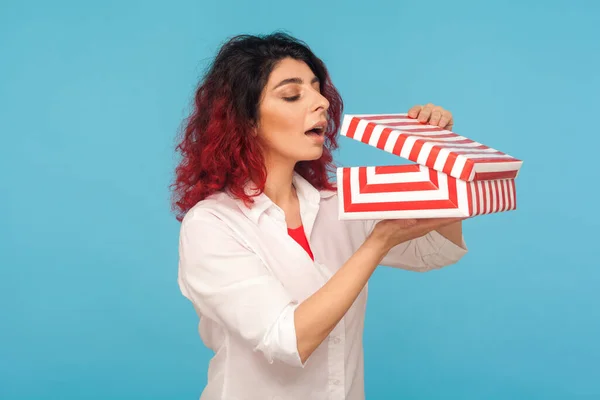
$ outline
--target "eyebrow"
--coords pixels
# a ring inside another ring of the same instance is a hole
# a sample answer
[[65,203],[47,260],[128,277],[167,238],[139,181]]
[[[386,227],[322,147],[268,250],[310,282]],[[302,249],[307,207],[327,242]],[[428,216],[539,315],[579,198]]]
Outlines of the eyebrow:
[[[276,85],[273,89],[274,90],[282,86],[289,84],[302,84],[303,80],[300,78],[295,77],[297,78],[290,78],[282,80],[281,82]],[[319,78],[316,76],[312,78],[311,84],[313,84],[319,82],[320,82]]]

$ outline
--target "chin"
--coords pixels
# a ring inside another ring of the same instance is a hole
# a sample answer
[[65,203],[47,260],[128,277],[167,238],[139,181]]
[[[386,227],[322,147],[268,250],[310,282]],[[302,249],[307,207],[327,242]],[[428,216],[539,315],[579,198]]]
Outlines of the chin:
[[303,157],[300,157],[299,161],[310,161],[317,160],[322,157],[323,151],[321,148],[320,150],[311,152],[303,155]]

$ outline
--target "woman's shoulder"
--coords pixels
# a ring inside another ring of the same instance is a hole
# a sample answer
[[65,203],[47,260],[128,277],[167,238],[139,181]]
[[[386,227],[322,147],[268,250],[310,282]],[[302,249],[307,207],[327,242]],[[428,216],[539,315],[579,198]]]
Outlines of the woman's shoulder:
[[239,214],[239,207],[235,199],[234,199],[227,193],[223,191],[219,191],[214,193],[202,200],[198,202],[186,212],[181,224],[185,225],[195,220],[207,220],[217,222],[222,219],[220,216],[229,216]]
[[319,190],[319,191],[321,198],[330,199],[328,198],[333,198],[337,197],[337,191],[335,190],[323,189]]
[[323,189],[319,190],[320,199],[319,199],[321,207],[326,209],[329,212],[338,213],[339,199],[338,194],[336,190]]

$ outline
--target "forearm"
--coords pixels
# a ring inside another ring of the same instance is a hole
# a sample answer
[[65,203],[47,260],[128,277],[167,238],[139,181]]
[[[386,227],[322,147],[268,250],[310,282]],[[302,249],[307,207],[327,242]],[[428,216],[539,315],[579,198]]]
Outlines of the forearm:
[[436,231],[449,240],[458,246],[462,247],[462,239],[463,235],[462,228],[462,221],[458,221],[440,228],[436,229]]
[[303,363],[329,334],[351,306],[381,261],[386,252],[376,241],[367,239],[363,244],[333,276],[325,285],[297,307],[294,317],[298,347],[300,357]]

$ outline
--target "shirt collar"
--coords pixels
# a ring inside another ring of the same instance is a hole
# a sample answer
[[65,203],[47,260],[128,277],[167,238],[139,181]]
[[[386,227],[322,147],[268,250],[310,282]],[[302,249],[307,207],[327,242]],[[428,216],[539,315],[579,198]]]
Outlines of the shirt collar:
[[[318,206],[321,198],[328,198],[336,194],[336,191],[330,190],[318,190],[298,173],[294,170],[293,179],[293,183],[299,197],[299,201],[303,202],[307,202],[315,206]],[[261,193],[253,197],[254,203],[246,206],[242,200],[235,198],[238,205],[244,214],[256,224],[260,216],[270,207],[275,205],[269,197],[265,193]],[[254,183],[250,179],[244,187],[244,190],[247,195],[251,196],[257,193]],[[230,192],[228,192],[231,197],[232,195]]]

